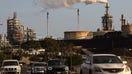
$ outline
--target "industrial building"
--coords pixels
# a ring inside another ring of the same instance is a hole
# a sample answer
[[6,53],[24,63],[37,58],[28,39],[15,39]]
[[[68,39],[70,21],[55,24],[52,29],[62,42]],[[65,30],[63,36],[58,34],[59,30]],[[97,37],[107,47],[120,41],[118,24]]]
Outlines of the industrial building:
[[[113,16],[110,15],[109,10],[109,6],[107,2],[105,9],[106,7],[106,13],[105,13],[103,17],[102,15],[102,29],[97,29],[97,31],[96,32],[84,31],[68,31],[64,32],[64,38],[65,40],[76,39],[90,39],[96,36],[102,36],[107,33],[109,32],[113,32],[114,30],[113,28],[112,30]],[[79,23],[79,9],[77,13],[78,13],[78,25]]]
[[32,40],[36,40],[36,34],[34,30],[32,29],[28,29],[28,27],[26,31],[25,29],[26,34],[26,38],[25,36],[26,41]]
[[126,33],[127,34],[132,35],[132,23],[130,24],[131,23],[126,23],[126,18],[125,20],[124,15],[121,15],[121,28],[122,32]]
[[7,23],[7,37],[9,40],[11,44],[18,44],[24,41],[24,26],[22,25],[20,25],[19,20],[17,17],[16,12],[14,12],[14,14],[13,18],[8,18]]
[[105,12],[104,16],[102,16],[102,29],[97,29],[97,31],[95,32],[93,32],[93,37],[98,36],[102,36],[107,33],[109,32],[113,32],[116,31],[112,28],[113,24],[112,26],[113,20],[113,16],[110,15],[109,9],[109,5],[110,4],[106,3],[106,8],[105,6],[106,10],[106,14]]
[[[34,31],[26,31],[24,30],[24,26],[20,24],[20,22],[19,19],[17,18],[17,15],[15,11],[13,16],[13,18],[9,18],[7,19],[7,38],[11,44],[13,44],[13,45],[18,45],[25,41],[25,32],[27,32],[28,35],[28,37],[31,37],[31,39],[33,39],[36,38],[36,33]],[[29,36],[29,35],[33,35],[33,36]],[[31,34],[31,32],[33,33]],[[30,39],[30,38],[27,38]],[[28,33],[28,32],[30,32]],[[34,37],[32,38],[32,37]],[[30,33],[30,34],[29,33]]]
[[0,35],[0,47],[4,47],[11,46],[8,40],[7,41],[7,37],[4,33],[4,35]]
[[94,32],[84,31],[68,31],[64,32],[64,40],[61,40],[59,41],[71,43],[77,46],[81,46],[80,45],[85,48],[91,49],[95,49],[91,51],[93,51],[97,49],[99,49],[99,51],[102,51],[107,52],[112,49],[125,48],[132,48],[132,24],[126,23],[126,18],[125,20],[123,15],[121,15],[121,30],[119,31],[115,31],[117,30],[113,29],[112,25],[113,21],[113,16],[110,15],[109,11],[109,7],[108,2],[105,7],[106,9],[106,13],[101,17],[102,19],[102,26],[100,30],[100,28],[96,29],[98,30]]

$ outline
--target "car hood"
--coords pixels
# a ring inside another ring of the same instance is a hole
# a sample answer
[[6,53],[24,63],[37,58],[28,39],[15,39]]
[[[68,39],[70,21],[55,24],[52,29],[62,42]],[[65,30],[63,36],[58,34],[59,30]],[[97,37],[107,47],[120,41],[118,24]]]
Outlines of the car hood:
[[31,68],[45,68],[47,67],[39,66],[36,66],[34,67]]
[[4,66],[1,68],[18,68],[20,66]]
[[107,68],[124,68],[125,66],[125,65],[121,63],[122,64],[94,64],[94,67]]
[[56,65],[54,66],[50,66],[48,67],[59,68],[64,68],[68,66],[64,65]]

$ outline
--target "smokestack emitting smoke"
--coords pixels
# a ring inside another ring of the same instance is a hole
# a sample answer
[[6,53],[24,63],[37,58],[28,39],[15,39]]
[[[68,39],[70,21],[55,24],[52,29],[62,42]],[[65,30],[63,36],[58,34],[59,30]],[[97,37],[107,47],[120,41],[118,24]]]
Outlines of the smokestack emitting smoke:
[[35,2],[36,3],[42,6],[47,9],[52,9],[64,7],[69,8],[71,8],[74,4],[79,3],[91,4],[92,3],[106,3],[109,1],[105,0],[34,0]]

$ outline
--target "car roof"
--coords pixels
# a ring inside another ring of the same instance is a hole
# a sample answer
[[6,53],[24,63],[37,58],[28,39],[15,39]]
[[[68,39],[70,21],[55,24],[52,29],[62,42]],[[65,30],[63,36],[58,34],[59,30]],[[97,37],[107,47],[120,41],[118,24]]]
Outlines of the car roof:
[[44,62],[31,62],[34,63],[46,63]]
[[47,64],[44,62],[34,62],[30,65],[32,66],[36,66],[45,65]]
[[114,54],[90,54],[90,56],[117,56]]
[[51,60],[47,60],[50,61],[63,61],[60,59],[49,59]]
[[32,65],[37,64],[46,64],[46,62],[33,62]]

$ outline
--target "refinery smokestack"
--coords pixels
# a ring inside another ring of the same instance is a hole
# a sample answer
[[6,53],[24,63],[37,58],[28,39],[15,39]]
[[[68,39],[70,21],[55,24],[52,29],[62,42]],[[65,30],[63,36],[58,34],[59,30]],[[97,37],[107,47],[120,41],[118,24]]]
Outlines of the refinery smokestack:
[[47,38],[49,35],[49,12],[47,12]]
[[80,19],[79,14],[80,16],[79,11],[79,7],[77,10],[77,17],[78,21],[77,19],[78,23],[77,29],[79,32],[80,28]]
[[121,25],[125,25],[126,23],[126,18],[125,20],[123,13],[121,16]]
[[17,16],[17,13],[15,11],[13,17],[14,18],[18,17]]

